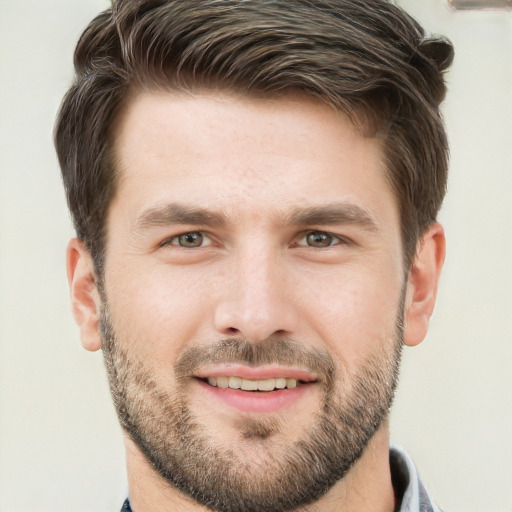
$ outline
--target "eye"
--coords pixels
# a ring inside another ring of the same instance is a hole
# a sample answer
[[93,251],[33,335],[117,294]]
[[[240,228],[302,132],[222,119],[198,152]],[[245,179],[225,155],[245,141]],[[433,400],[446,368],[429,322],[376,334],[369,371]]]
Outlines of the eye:
[[320,231],[310,231],[299,241],[298,245],[302,246],[306,245],[313,248],[327,248],[339,243],[343,240],[331,233]]
[[178,246],[184,248],[197,248],[206,246],[211,244],[211,240],[203,233],[199,231],[195,231],[193,232],[189,232],[178,235],[165,240],[161,245],[163,246],[167,245]]

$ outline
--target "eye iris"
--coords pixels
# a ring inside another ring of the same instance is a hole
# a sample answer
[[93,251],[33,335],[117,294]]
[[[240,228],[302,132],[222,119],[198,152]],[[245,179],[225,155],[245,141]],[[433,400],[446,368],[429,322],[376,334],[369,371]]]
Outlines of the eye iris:
[[321,248],[330,246],[332,242],[332,236],[326,233],[318,232],[312,232],[307,235],[307,242],[309,246]]
[[180,246],[189,248],[194,247],[200,247],[203,241],[203,234],[196,232],[190,232],[192,233],[187,233],[179,236],[179,244]]

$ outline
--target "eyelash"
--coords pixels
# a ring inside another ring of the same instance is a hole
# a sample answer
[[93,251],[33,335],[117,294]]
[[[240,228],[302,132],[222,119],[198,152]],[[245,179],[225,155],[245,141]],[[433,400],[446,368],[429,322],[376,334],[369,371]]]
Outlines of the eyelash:
[[[349,243],[347,239],[322,230],[310,230],[302,233],[300,238],[291,246],[296,247],[309,247],[317,249],[326,249],[338,245],[345,245]],[[171,245],[185,249],[198,249],[202,247],[206,247],[212,244],[212,240],[202,231],[188,231],[168,238],[161,242],[160,245],[162,247]],[[179,243],[180,239],[189,236],[195,236],[198,235],[201,237],[201,244],[196,246],[184,246]],[[319,237],[323,237],[329,241],[328,245],[321,247],[316,247],[307,243],[308,236],[309,237],[314,235]],[[303,244],[299,243],[305,239],[306,243]],[[207,240],[207,244],[202,243]]]
[[[203,247],[211,245],[211,239],[202,231],[188,231],[168,238],[161,242],[160,245],[162,247],[171,245],[185,249],[194,249]],[[200,235],[202,243],[205,239],[209,241],[209,243],[205,245],[202,244],[196,247],[187,247],[179,244],[179,240],[184,237],[193,235]],[[178,243],[172,243],[177,241]]]
[[[327,249],[336,245],[343,245],[349,243],[346,239],[329,232],[324,231],[320,230],[312,230],[305,232],[295,245],[301,247],[309,247],[317,249]],[[315,247],[307,243],[307,238],[314,235],[324,237],[330,240],[330,243],[324,247]],[[306,244],[300,244],[301,240],[306,240]]]

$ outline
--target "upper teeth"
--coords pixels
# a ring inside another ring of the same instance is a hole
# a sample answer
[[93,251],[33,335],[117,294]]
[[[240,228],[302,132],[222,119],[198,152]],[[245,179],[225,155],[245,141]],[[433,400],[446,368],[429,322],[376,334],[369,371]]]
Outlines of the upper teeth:
[[275,378],[257,380],[245,379],[237,377],[229,377],[222,376],[218,377],[208,377],[208,383],[212,386],[223,388],[239,389],[247,391],[271,391],[275,389],[284,389],[286,388],[291,389],[297,387],[297,380],[292,378]]

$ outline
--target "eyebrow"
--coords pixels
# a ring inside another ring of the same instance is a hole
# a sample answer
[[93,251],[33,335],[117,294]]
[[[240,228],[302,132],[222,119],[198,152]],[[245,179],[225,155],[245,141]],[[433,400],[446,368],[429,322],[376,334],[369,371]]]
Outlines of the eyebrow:
[[[368,231],[379,231],[378,224],[372,215],[365,209],[352,203],[336,203],[295,209],[282,215],[281,220],[282,224],[287,225],[312,226],[317,225],[334,225],[349,224],[356,225]],[[155,227],[179,224],[213,227],[225,226],[233,222],[226,213],[213,211],[205,208],[175,203],[171,203],[166,205],[154,207],[142,212],[136,221],[136,231],[143,231]]]
[[177,224],[204,225],[213,227],[228,224],[228,220],[226,215],[222,213],[209,210],[204,208],[184,205],[176,203],[173,203],[162,206],[158,206],[144,211],[138,218],[136,222],[136,229],[142,231],[155,227]]
[[332,225],[349,224],[356,225],[369,231],[379,231],[378,224],[372,215],[365,209],[353,203],[348,203],[342,202],[332,204],[302,208],[296,210],[285,216],[285,223],[295,225]]

